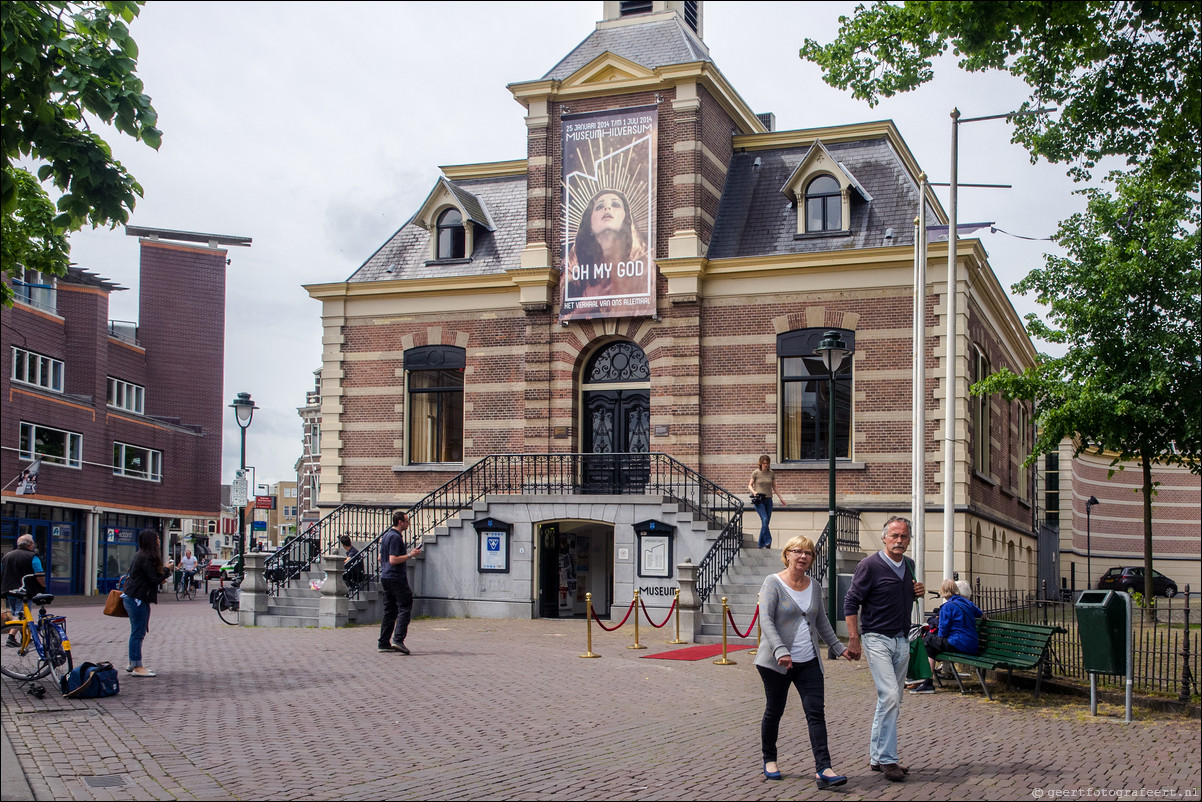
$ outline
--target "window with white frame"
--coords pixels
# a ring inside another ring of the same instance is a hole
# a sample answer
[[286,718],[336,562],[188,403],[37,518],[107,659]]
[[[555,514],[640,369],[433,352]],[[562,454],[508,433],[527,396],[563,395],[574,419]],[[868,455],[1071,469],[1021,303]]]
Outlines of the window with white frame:
[[122,409],[138,414],[144,414],[145,408],[145,388],[139,385],[121,380],[110,376],[107,383],[107,406]]
[[56,286],[54,277],[35,270],[25,269],[21,274],[20,278],[14,280],[12,284],[15,299],[23,303],[57,315],[56,302]]
[[154,482],[159,482],[162,478],[162,452],[134,445],[114,441],[113,456],[113,471],[114,475]]
[[52,464],[75,468],[82,468],[82,434],[26,422],[20,422],[19,459],[30,461],[40,457],[44,464]]
[[13,381],[40,387],[59,393],[63,392],[64,365],[62,361],[14,346],[11,377]]

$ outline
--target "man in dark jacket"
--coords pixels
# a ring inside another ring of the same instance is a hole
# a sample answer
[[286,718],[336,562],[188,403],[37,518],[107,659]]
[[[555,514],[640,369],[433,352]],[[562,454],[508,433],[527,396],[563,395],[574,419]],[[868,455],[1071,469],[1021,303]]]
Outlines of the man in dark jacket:
[[[15,548],[0,560],[0,593],[6,594],[11,590],[28,589],[39,593],[46,587],[41,577],[43,570],[34,539],[31,534],[24,534],[18,537]],[[20,617],[23,612],[23,603],[15,599],[8,599],[9,608],[15,617]],[[13,646],[18,645],[14,635],[10,631],[6,645]]]
[[904,780],[907,769],[899,764],[897,740],[897,724],[909,654],[908,632],[914,599],[925,594],[924,584],[915,578],[913,561],[904,556],[911,539],[910,523],[906,518],[890,517],[883,529],[883,549],[860,561],[845,599],[844,611],[849,637],[848,652],[854,660],[864,651],[877,691],[877,701],[870,739],[870,769],[883,772],[888,780],[898,782]]

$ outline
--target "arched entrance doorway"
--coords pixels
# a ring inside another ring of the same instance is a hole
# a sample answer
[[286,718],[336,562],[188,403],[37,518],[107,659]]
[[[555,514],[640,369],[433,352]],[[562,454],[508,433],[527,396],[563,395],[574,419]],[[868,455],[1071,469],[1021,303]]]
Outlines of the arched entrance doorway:
[[585,461],[585,492],[602,493],[624,493],[641,492],[647,481],[648,465],[646,458],[627,456],[633,454],[647,454],[650,450],[650,369],[645,353],[635,343],[620,341],[604,346],[589,361],[582,377],[582,452],[605,456]]

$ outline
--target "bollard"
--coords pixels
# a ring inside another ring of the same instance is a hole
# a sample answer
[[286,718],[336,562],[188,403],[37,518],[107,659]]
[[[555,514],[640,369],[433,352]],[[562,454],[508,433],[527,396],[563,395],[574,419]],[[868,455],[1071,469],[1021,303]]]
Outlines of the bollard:
[[[762,634],[761,623],[758,615],[756,615],[757,633],[757,639],[756,648],[749,650],[748,654],[752,656],[756,655],[762,639]],[[760,597],[759,593],[757,593],[757,601],[756,610],[758,614]]]
[[591,633],[591,623],[593,614],[593,610],[591,602],[591,593],[586,593],[586,608],[587,630],[587,653],[578,656],[584,658],[599,658],[601,655],[594,653],[591,647],[592,640]]
[[678,587],[675,591],[675,599],[674,603],[675,613],[675,639],[667,642],[669,644],[680,644],[687,643],[680,638],[680,605],[679,600],[680,594],[680,590]]
[[728,597],[722,597],[722,659],[712,661],[717,665],[734,665],[738,663],[727,658],[727,632],[728,610]]
[[625,648],[632,650],[639,650],[648,648],[639,643],[639,589],[634,589],[634,614],[635,618],[634,627],[634,632],[635,640],[634,644]]

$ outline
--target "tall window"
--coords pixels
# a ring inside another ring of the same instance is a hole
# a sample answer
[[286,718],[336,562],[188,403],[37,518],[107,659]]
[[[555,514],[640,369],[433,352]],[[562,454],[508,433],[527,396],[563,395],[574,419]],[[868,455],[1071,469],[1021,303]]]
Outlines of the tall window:
[[[990,396],[986,394],[972,396],[973,452],[974,470],[985,476],[990,476],[991,444],[991,415]],[[973,345],[973,356],[974,382],[983,380],[991,374],[990,362],[983,349],[977,345]]]
[[145,391],[142,386],[108,376],[107,405],[139,414],[144,414]]
[[842,199],[840,186],[834,178],[827,175],[816,177],[808,186],[805,195],[806,232],[838,231],[842,229]]
[[20,433],[19,457],[24,460],[32,460],[40,456],[44,463],[60,465],[75,468],[82,468],[82,438],[81,434],[25,422],[20,422]]
[[456,209],[452,208],[445,211],[439,216],[437,224],[437,244],[436,259],[462,259],[466,257],[466,234],[461,213]]
[[424,346],[407,350],[403,355],[408,387],[408,438],[410,463],[460,463],[463,459],[463,421],[464,371],[466,364],[466,353],[464,349],[450,346]]
[[113,455],[113,475],[158,482],[162,480],[162,452],[115,441]]
[[13,346],[12,381],[33,385],[61,393],[63,389],[63,379],[64,365],[61,361]]
[[[781,381],[780,424],[780,454],[783,461],[828,460],[828,436],[831,399],[829,375],[821,356],[813,350],[821,343],[826,327],[787,332],[778,336],[777,347]],[[845,359],[836,371],[834,396],[835,420],[835,454],[837,458],[850,458],[852,407],[853,356]],[[841,339],[854,351],[854,331],[839,330]]]

